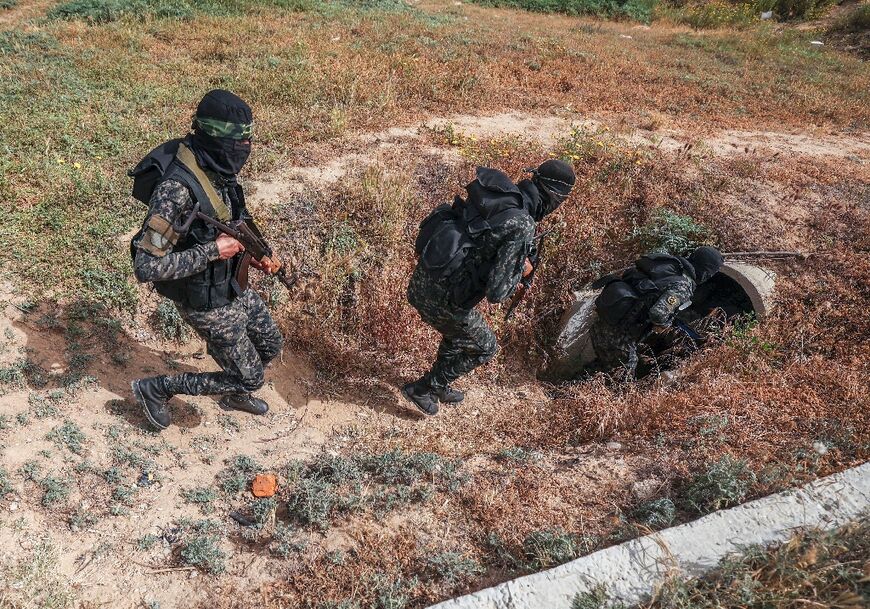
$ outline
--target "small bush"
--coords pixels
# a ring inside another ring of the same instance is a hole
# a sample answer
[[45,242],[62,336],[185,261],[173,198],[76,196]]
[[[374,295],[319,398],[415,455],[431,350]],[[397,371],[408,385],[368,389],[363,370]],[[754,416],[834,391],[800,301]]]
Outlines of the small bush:
[[47,475],[40,483],[44,493],[42,500],[42,504],[47,507],[63,501],[68,497],[70,490],[67,482]]
[[262,529],[270,520],[277,509],[277,499],[273,497],[268,498],[258,498],[249,504],[248,510],[252,517],[254,524],[257,529]]
[[219,486],[224,493],[231,495],[237,494],[247,489],[258,470],[259,466],[253,458],[246,456],[236,456],[230,463],[229,467],[225,468],[219,475]]
[[854,34],[870,32],[870,4],[865,3],[859,6],[850,12],[842,16],[832,24],[830,31],[840,33]]
[[303,551],[307,546],[307,542],[303,540],[299,540],[295,535],[295,531],[291,528],[281,523],[277,523],[269,547],[271,553],[282,558],[286,558],[293,554]]
[[218,16],[230,16],[272,8],[296,11],[319,11],[356,9],[363,10],[396,11],[408,10],[408,5],[401,0],[270,0],[266,1],[246,0],[72,0],[58,4],[46,14],[50,19],[83,20],[93,23],[105,23],[125,18],[136,19],[154,18],[189,19],[199,14]]
[[654,529],[662,528],[670,526],[674,522],[676,515],[676,508],[674,502],[668,498],[659,498],[644,502],[634,511],[633,515],[634,519]]
[[682,498],[687,507],[696,512],[703,514],[729,507],[738,504],[746,498],[756,481],[755,473],[750,469],[744,461],[735,459],[730,456],[724,456],[717,462],[710,465],[706,471],[695,476],[683,490]]
[[611,604],[605,587],[600,585],[588,592],[576,594],[572,600],[571,609],[604,609],[608,607],[612,609],[622,609],[625,607],[622,603]]
[[157,327],[164,339],[169,340],[176,340],[180,342],[186,342],[189,338],[191,334],[190,328],[183,319],[172,301],[168,299],[162,299],[158,306],[155,314]]
[[510,461],[518,463],[526,463],[541,459],[541,453],[521,447],[517,446],[503,449],[496,454],[497,459],[505,461]]
[[685,216],[664,208],[658,208],[647,223],[634,229],[630,238],[635,241],[639,249],[644,252],[663,252],[678,255],[685,255],[703,243],[709,234],[709,229],[699,224],[689,216]]
[[528,535],[523,542],[523,550],[530,567],[536,569],[543,569],[565,563],[578,557],[584,549],[582,542],[578,536],[566,532],[559,528],[555,529],[536,531]]
[[212,489],[204,488],[185,489],[181,493],[182,498],[189,503],[198,504],[200,508],[204,513],[208,513],[213,510],[212,503],[216,498],[216,492]]
[[11,493],[13,489],[6,470],[0,467],[0,499],[4,498],[7,494]]
[[139,550],[143,551],[147,551],[151,549],[161,538],[158,536],[150,534],[146,534],[146,535],[137,540],[136,545]]
[[868,606],[867,557],[870,553],[870,523],[865,516],[860,521],[835,531],[801,531],[787,543],[775,548],[752,547],[739,555],[725,558],[716,569],[699,579],[676,578],[667,582],[648,606],[652,609],[678,609],[744,607],[750,608],[835,607],[854,609]]
[[66,421],[60,426],[53,429],[45,438],[60,446],[64,446],[72,452],[77,454],[81,453],[82,447],[82,443],[86,440],[86,436],[76,424],[70,421]]
[[727,27],[745,28],[758,21],[761,9],[753,4],[744,3],[740,4],[723,0],[718,0],[711,2],[704,2],[690,5],[682,9],[677,13],[676,20],[696,29],[711,29]]
[[483,567],[475,560],[462,554],[455,552],[443,552],[434,555],[427,558],[426,562],[427,568],[435,577],[444,581],[452,587],[484,572]]
[[804,20],[816,18],[835,3],[835,0],[774,0],[772,5],[768,4],[768,10],[772,10],[779,20]]
[[181,557],[184,563],[188,565],[201,567],[213,574],[219,574],[224,572],[226,567],[225,563],[226,555],[219,547],[221,537],[217,535],[197,535],[185,543],[181,551]]

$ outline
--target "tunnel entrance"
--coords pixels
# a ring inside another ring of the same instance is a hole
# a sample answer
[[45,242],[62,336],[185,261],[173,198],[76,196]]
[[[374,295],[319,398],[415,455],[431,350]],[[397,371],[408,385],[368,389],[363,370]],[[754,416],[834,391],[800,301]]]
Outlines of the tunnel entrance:
[[729,319],[742,314],[755,313],[751,298],[737,280],[722,273],[718,273],[709,280],[700,286],[696,291],[692,306],[686,312],[695,317],[703,317],[708,315],[716,309],[721,309]]
[[[775,274],[768,269],[737,262],[726,262],[721,271],[697,289],[692,306],[680,313],[679,318],[691,327],[703,330],[710,329],[740,315],[753,314],[759,319],[764,317],[770,309],[775,285]],[[594,303],[600,291],[587,287],[575,293],[573,302],[562,317],[556,339],[549,351],[547,362],[538,372],[538,378],[551,382],[571,381],[594,367],[596,358],[589,333],[590,329],[597,319]],[[639,351],[647,356],[638,369],[638,376],[661,370],[669,364],[658,357],[674,347],[674,331],[659,335],[652,335],[645,340]]]

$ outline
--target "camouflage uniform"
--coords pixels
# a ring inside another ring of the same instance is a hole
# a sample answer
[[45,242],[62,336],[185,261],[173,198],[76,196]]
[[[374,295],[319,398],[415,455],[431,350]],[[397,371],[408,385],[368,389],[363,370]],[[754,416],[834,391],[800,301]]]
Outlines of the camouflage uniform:
[[[249,289],[228,305],[205,311],[197,311],[175,303],[180,314],[206,342],[208,352],[222,368],[222,372],[188,373],[167,377],[165,384],[167,390],[174,394],[205,395],[236,393],[252,393],[264,384],[264,368],[282,349],[283,339],[265,304],[255,291]],[[150,200],[150,207],[142,237],[134,242],[136,249],[134,272],[140,282],[164,281],[188,277],[204,270],[209,263],[220,258],[216,242],[197,245],[178,253],[150,227],[161,224],[160,219],[173,224],[193,210],[194,203],[188,189],[182,184],[171,179],[158,184]],[[232,204],[224,181],[212,173],[208,173],[216,189],[230,209]]]
[[670,286],[659,297],[649,310],[647,317],[648,322],[642,330],[640,336],[629,327],[615,327],[599,317],[591,327],[590,333],[599,368],[610,371],[621,368],[626,379],[634,378],[638,362],[637,345],[651,326],[670,326],[676,313],[683,304],[691,301],[696,287],[695,281],[684,275],[681,279]]
[[[433,389],[443,389],[460,377],[492,359],[497,351],[496,336],[481,314],[472,307],[484,297],[492,303],[502,302],[513,294],[521,278],[526,258],[534,239],[535,221],[526,213],[509,218],[505,223],[482,235],[478,247],[471,251],[461,267],[449,277],[435,278],[420,265],[414,270],[407,292],[409,303],[416,308],[424,322],[443,334],[436,360],[427,376]],[[456,304],[457,287],[466,286],[474,281],[475,270],[488,266],[490,260],[493,264],[486,278],[483,293],[473,294],[471,306]]]

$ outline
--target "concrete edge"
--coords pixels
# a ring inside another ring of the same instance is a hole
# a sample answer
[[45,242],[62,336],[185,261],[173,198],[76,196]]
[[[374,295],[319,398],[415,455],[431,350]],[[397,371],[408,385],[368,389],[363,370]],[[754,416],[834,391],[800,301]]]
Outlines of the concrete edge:
[[834,529],[858,518],[870,511],[870,461],[857,467],[820,479],[800,488],[789,490],[708,515],[690,523],[674,527],[602,550],[549,570],[526,576],[471,594],[434,605],[429,609],[570,609],[574,596],[604,586],[611,600],[628,604],[636,604],[648,599],[667,578],[677,573],[697,576],[713,568],[726,556],[752,545],[786,542],[797,528]]
[[764,318],[773,307],[773,294],[775,290],[776,276],[775,272],[766,268],[737,261],[726,260],[720,272],[738,283],[750,299],[757,318]]

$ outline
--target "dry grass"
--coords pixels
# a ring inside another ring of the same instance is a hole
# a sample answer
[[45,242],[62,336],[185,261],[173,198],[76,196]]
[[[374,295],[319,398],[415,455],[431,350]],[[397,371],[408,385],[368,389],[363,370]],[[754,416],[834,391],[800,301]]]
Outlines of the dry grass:
[[[436,337],[404,302],[415,227],[428,210],[457,193],[477,163],[496,165],[514,175],[551,152],[572,160],[581,186],[548,225],[558,226],[532,294],[509,325],[497,306],[486,309],[504,347],[499,359],[465,381],[470,403],[426,422],[384,415],[340,448],[351,455],[399,449],[459,459],[473,481],[454,492],[437,488],[429,501],[381,515],[364,510],[332,519],[330,532],[307,531],[315,546],[282,564],[283,582],[261,589],[263,606],[386,607],[416,606],[530,570],[529,540],[567,541],[551,531],[562,528],[581,552],[635,535],[633,481],[655,480],[657,497],[679,500],[695,475],[730,454],[755,473],[752,497],[862,462],[870,452],[870,396],[868,390],[870,175],[861,163],[759,153],[719,157],[689,149],[675,154],[628,145],[605,131],[571,134],[553,151],[520,139],[479,141],[443,132],[420,143],[460,152],[460,163],[404,149],[379,167],[358,170],[335,185],[315,184],[306,192],[257,211],[281,254],[292,254],[315,278],[288,302],[276,297],[276,309],[294,349],[312,355],[324,395],[345,394],[398,411],[392,387],[422,370],[434,353]],[[251,172],[260,176],[291,163],[318,162],[343,151],[347,132],[415,123],[426,115],[511,109],[549,113],[569,107],[622,122],[625,129],[680,126],[697,135],[726,127],[860,131],[868,127],[870,78],[863,62],[808,45],[806,35],[780,30],[693,33],[666,25],[643,31],[617,24],[430,2],[419,12],[269,13],[228,18],[201,16],[185,22],[149,18],[94,25],[78,22],[3,23],[0,35],[4,157],[0,162],[0,197],[13,203],[3,229],[5,274],[36,292],[85,286],[110,306],[136,311],[122,235],[137,223],[142,208],[124,203],[125,169],[153,143],[185,129],[197,92],[224,85],[251,99],[258,117],[258,141]],[[802,249],[820,253],[805,261],[778,263],[778,308],[761,327],[735,327],[721,344],[686,361],[674,383],[651,380],[633,387],[609,387],[601,378],[564,389],[538,386],[533,375],[571,290],[641,253],[633,232],[663,208],[693,217],[723,249]],[[251,597],[223,589],[215,606],[244,605]],[[82,274],[70,251],[78,251],[106,274]],[[463,556],[487,567],[454,580]],[[623,443],[619,454],[602,446],[609,439]],[[457,558],[455,567],[434,561],[433,556]]]

